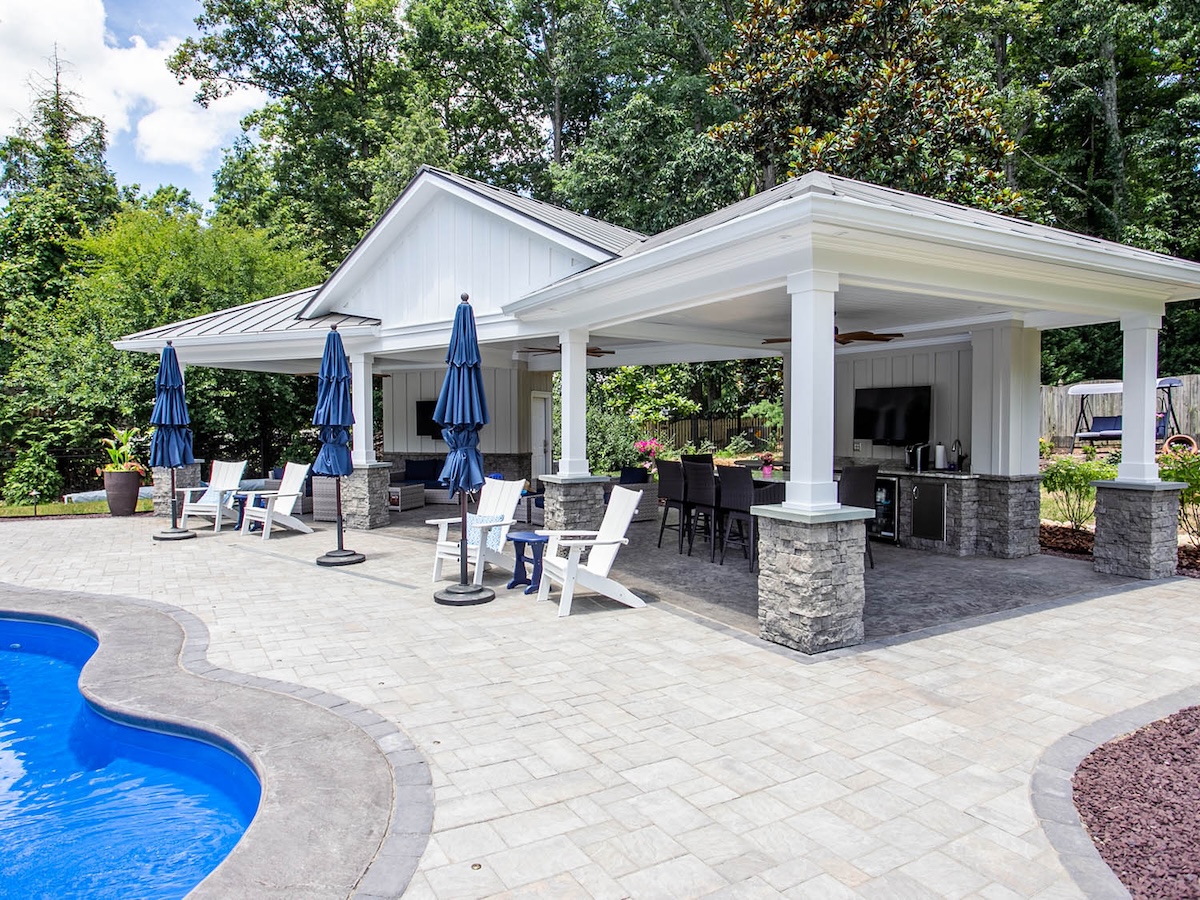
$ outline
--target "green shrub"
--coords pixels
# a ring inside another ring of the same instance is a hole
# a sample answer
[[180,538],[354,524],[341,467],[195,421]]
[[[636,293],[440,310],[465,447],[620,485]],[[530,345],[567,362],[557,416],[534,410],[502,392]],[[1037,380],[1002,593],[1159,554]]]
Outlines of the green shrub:
[[1062,457],[1049,464],[1043,472],[1043,486],[1051,493],[1073,528],[1077,530],[1093,518],[1095,506],[1095,489],[1090,482],[1101,480],[1110,480],[1116,477],[1116,466],[1094,459],[1077,460],[1072,457]]
[[46,442],[37,442],[18,453],[16,460],[6,475],[3,493],[5,502],[10,505],[32,505],[35,499],[44,502],[59,501],[63,488],[63,479],[48,451]]
[[724,454],[732,457],[743,456],[751,452],[755,449],[753,442],[745,434],[735,434],[729,440],[724,451]]
[[1181,491],[1178,523],[1180,530],[1184,532],[1193,546],[1200,546],[1200,454],[1189,449],[1168,450],[1158,457],[1159,475],[1162,480],[1183,483],[1187,486]]
[[1054,454],[1054,443],[1052,439],[1044,437],[1039,437],[1039,458],[1044,459],[1050,459]]
[[636,466],[640,460],[636,445],[637,441],[643,437],[642,429],[627,415],[589,406],[587,413],[587,454],[590,471],[595,474],[615,472],[624,466]]

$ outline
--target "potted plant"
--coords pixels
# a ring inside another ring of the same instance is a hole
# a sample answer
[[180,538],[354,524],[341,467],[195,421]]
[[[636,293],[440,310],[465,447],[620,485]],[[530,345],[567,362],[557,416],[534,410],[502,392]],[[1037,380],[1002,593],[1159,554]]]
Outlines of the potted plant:
[[768,479],[772,478],[774,457],[771,452],[763,452],[758,455],[761,463],[761,471],[763,479]]
[[96,470],[103,477],[106,499],[112,516],[129,516],[135,512],[141,485],[146,472],[145,467],[135,459],[136,443],[142,435],[136,427],[123,430],[112,427],[112,437],[100,439],[109,457],[109,462]]

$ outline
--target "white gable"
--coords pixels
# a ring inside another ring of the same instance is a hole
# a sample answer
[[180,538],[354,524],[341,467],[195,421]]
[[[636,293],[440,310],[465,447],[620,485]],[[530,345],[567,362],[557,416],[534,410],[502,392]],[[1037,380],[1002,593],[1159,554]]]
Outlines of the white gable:
[[499,311],[504,304],[595,264],[595,260],[583,256],[499,214],[463,199],[443,193],[427,202],[419,217],[390,241],[371,266],[356,267],[341,283],[332,311],[380,319],[382,328],[442,322],[452,318],[460,293],[468,292],[478,317]]

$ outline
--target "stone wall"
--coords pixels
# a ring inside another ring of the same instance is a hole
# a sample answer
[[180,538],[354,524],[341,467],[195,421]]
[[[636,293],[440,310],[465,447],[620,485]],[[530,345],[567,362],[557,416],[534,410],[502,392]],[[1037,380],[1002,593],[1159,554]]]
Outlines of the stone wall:
[[[154,515],[169,517],[171,513],[171,468],[156,467],[152,470],[153,504]],[[201,474],[203,461],[198,461],[192,464],[175,469],[175,489],[200,486],[202,479]],[[177,494],[181,501],[183,496]]]
[[1032,475],[1014,476],[978,475],[977,532],[977,554],[1001,558],[1018,558],[1035,555],[1040,552],[1040,476]]
[[1181,484],[1166,482],[1133,485],[1113,482],[1096,482],[1094,568],[1096,572],[1148,579],[1164,578],[1175,574],[1177,566],[1177,522]]
[[342,510],[344,527],[354,529],[372,529],[390,525],[390,516],[387,491],[391,467],[389,463],[377,463],[366,465],[356,465],[353,473],[342,478]]
[[810,524],[759,515],[760,564],[758,583],[760,635],[763,639],[810,654],[861,643],[863,639],[864,580],[864,525],[861,519]]

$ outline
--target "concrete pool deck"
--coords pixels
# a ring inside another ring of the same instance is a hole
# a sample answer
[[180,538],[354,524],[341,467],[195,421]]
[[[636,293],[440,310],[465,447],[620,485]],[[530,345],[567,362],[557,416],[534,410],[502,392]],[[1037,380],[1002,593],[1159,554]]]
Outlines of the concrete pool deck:
[[[213,667],[300,697],[344,698],[372,730],[410,741],[430,767],[433,826],[404,896],[437,898],[540,895],[559,897],[1080,897],[1111,888],[1103,872],[1060,859],[1066,838],[1035,807],[1035,775],[1062,758],[1060,742],[1137,708],[1200,685],[1200,581],[1175,579],[986,616],[914,639],[883,641],[810,659],[659,603],[638,611],[594,601],[564,620],[553,605],[505,588],[507,573],[488,574],[498,598],[482,607],[449,608],[432,603],[431,545],[396,529],[347,533],[346,545],[367,555],[364,565],[330,570],[313,564],[336,541],[328,525],[313,535],[281,534],[267,542],[226,532],[177,543],[151,541],[163,520],[138,517],[0,522],[0,577],[10,601],[27,588],[91,595],[79,602],[104,606],[106,596],[166,604],[203,623],[208,645],[184,662]],[[366,827],[384,806],[395,830],[414,827],[392,797],[339,796],[350,828]],[[401,856],[372,847],[378,875],[403,872]],[[357,884],[296,890],[291,897],[347,896]],[[280,896],[252,883],[241,896]]]

